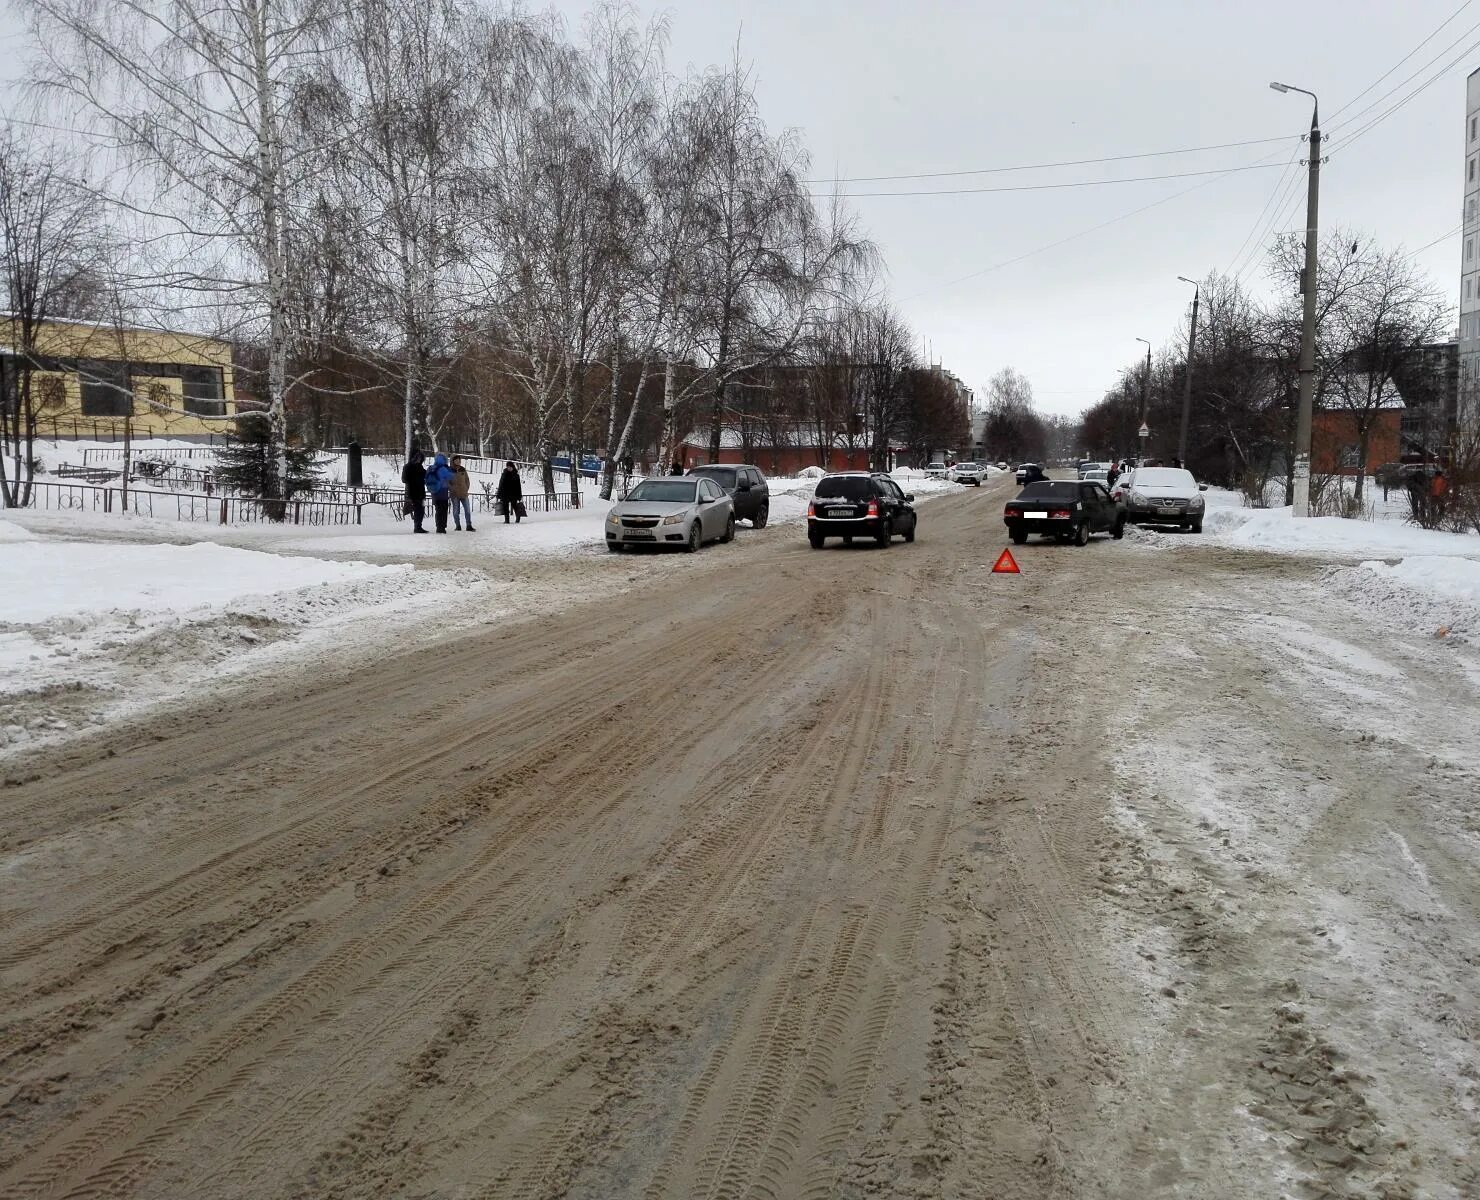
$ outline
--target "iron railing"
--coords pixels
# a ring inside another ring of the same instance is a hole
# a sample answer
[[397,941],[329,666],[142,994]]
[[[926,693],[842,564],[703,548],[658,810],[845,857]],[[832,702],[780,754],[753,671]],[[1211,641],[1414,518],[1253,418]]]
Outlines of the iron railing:
[[362,524],[361,504],[298,498],[278,502],[254,497],[213,495],[39,481],[32,483],[29,506],[44,511],[79,511],[121,515],[127,513],[150,518],[221,524],[269,523],[313,526],[356,525]]

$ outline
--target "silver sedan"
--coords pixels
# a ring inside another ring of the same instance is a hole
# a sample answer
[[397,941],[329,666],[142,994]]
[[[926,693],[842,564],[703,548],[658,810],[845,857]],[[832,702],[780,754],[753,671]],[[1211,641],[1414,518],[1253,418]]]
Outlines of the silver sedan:
[[695,552],[707,541],[731,542],[734,536],[735,520],[733,501],[713,480],[702,477],[666,477],[646,480],[634,487],[627,497],[612,508],[605,522],[606,549],[614,553],[628,546],[666,546]]

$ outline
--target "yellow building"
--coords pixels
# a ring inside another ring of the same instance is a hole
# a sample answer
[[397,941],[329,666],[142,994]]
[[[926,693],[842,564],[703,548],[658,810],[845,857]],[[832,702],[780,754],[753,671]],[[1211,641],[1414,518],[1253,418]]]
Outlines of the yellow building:
[[197,439],[232,431],[231,419],[236,413],[231,343],[220,339],[157,329],[65,320],[47,321],[38,329],[32,354],[20,354],[21,332],[18,318],[0,313],[0,394],[7,405],[16,405],[28,372],[32,404],[41,436],[118,439],[123,436]]

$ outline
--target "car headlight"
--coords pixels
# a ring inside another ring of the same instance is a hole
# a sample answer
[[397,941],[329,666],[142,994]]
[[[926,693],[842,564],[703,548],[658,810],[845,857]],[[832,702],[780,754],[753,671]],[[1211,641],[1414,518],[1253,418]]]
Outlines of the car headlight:
[[618,511],[614,509],[609,512],[606,523],[616,525],[620,523],[620,517]]
[[1192,497],[1190,501],[1190,507],[1203,507],[1205,503],[1205,500],[1203,496],[1199,494]]
[[1134,503],[1139,504],[1143,504],[1147,503],[1147,498],[1142,494],[1132,491],[1129,496],[1130,500]]
[[682,523],[688,515],[684,513],[676,513],[664,517],[661,523],[664,525],[672,525]]

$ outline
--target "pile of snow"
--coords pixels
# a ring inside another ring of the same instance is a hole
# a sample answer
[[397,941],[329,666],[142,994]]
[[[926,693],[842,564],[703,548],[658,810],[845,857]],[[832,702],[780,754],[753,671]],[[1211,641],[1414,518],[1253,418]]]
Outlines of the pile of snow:
[[0,564],[0,623],[33,624],[53,618],[125,613],[153,616],[227,604],[315,585],[336,584],[410,569],[278,555],[202,542],[189,545],[160,545],[47,541],[31,535],[8,550]]
[[1447,555],[1465,558],[1480,557],[1480,537],[1425,530],[1393,522],[1373,522],[1332,517],[1314,517],[1296,520],[1290,507],[1271,509],[1208,508],[1203,529],[1223,544],[1285,553],[1331,555],[1356,558],[1393,557],[1416,554]]
[[1480,560],[1447,556],[1408,556],[1394,563],[1373,560],[1333,572],[1333,580],[1344,595],[1406,630],[1427,630],[1444,636],[1473,637],[1480,634]]
[[26,542],[38,540],[37,535],[19,525],[0,518],[0,544],[8,544]]

